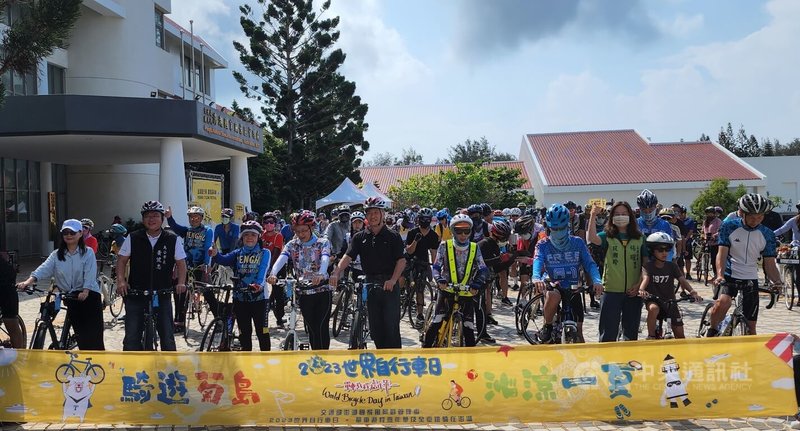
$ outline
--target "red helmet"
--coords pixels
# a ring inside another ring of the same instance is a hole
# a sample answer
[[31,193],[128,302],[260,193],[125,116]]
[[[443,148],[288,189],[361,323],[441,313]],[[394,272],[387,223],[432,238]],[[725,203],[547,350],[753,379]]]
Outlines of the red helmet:
[[292,226],[305,226],[314,227],[316,222],[315,220],[315,216],[311,211],[305,210],[295,215],[292,219]]

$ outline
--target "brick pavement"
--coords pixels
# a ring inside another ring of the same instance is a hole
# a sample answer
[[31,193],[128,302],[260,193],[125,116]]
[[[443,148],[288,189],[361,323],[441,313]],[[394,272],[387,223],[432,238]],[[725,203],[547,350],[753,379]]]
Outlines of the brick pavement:
[[[732,429],[763,430],[788,429],[789,418],[784,417],[774,418],[733,418],[721,420],[697,420],[654,422],[617,422],[535,423],[472,424],[446,427],[396,427],[407,429],[469,429],[492,430],[611,430],[615,429],[636,430],[715,430]],[[772,310],[764,310],[767,298],[763,296],[758,326],[760,333],[790,332],[799,333],[798,306],[790,311],[779,301]],[[490,327],[489,331],[499,344],[526,344],[525,340],[516,334],[511,307],[502,305],[495,301],[494,315],[499,324]],[[32,331],[41,296],[20,294],[20,314],[26,323],[29,338]],[[111,315],[106,311],[105,345],[108,350],[121,350],[125,325],[111,323]],[[696,336],[699,318],[708,300],[701,304],[682,303],[687,337]],[[185,342],[182,336],[177,337],[178,350],[189,351],[198,349],[202,334],[197,323],[189,328],[189,340]],[[401,325],[403,348],[419,348],[419,332],[411,327],[406,319]],[[597,339],[598,311],[592,310],[587,313],[584,328],[586,339],[590,342]],[[34,423],[15,427],[3,427],[3,429],[75,429],[75,425],[47,424]],[[276,348],[285,335],[285,330],[276,327],[271,320],[272,347]],[[331,349],[347,349],[347,331],[343,331],[340,336],[331,340]],[[691,283],[705,299],[711,297],[711,289],[697,282]],[[25,262],[19,278],[23,279],[34,267],[34,262]],[[299,427],[270,427],[262,429],[302,429]],[[300,341],[307,341],[304,332],[299,329]],[[354,426],[350,427],[342,426],[336,430],[366,428]],[[155,431],[156,427],[135,427]],[[175,430],[186,430],[188,427],[174,427]],[[112,427],[98,425],[99,429]],[[158,427],[159,431],[171,427]],[[211,427],[208,429],[222,429],[222,427]]]

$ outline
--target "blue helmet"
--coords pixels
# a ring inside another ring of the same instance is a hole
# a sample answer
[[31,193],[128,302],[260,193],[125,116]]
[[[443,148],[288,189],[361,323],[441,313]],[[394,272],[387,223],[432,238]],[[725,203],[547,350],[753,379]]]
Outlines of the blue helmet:
[[564,205],[560,204],[554,204],[547,210],[545,218],[548,227],[557,229],[562,228],[567,226],[569,221],[569,211]]
[[441,209],[443,210],[439,210],[436,214],[436,218],[439,219],[447,219],[449,218],[449,214],[447,210],[445,209]]
[[658,199],[656,195],[648,189],[644,189],[637,197],[637,203],[638,207],[643,208],[650,208],[655,207],[658,203]]

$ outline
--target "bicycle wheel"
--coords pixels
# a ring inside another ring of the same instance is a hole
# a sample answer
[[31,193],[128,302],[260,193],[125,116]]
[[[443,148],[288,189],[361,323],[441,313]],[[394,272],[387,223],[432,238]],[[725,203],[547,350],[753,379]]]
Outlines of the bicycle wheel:
[[468,408],[471,404],[471,400],[470,398],[466,396],[462,396],[461,400],[460,401],[460,406],[464,408]]
[[701,278],[702,274],[702,264],[704,257],[705,253],[701,252],[697,254],[697,258],[695,267],[696,279],[698,282],[702,280]]
[[529,300],[522,310],[520,317],[522,332],[526,340],[531,344],[541,344],[538,334],[543,324],[543,318],[540,319],[540,311],[543,311],[544,298],[544,294],[537,294]]
[[705,308],[701,316],[697,333],[697,336],[700,338],[705,337],[708,330],[710,326],[710,311],[714,304],[715,303],[709,303]]
[[448,399],[443,400],[441,405],[443,410],[450,410],[453,406],[454,403],[452,399],[450,398],[446,398]]
[[347,287],[340,291],[335,303],[332,319],[332,333],[333,337],[339,336],[344,325],[347,319],[350,305],[351,291],[349,287]]
[[206,329],[200,343],[199,351],[203,352],[204,351],[208,352],[219,351],[223,340],[225,324],[221,318],[215,318]]
[[366,349],[365,328],[366,330],[366,316],[363,315],[363,310],[357,310],[354,316],[348,345],[348,349],[352,350],[357,349]]
[[67,383],[70,377],[74,377],[76,369],[70,364],[62,364],[55,370],[55,376],[56,380],[60,383]]
[[294,350],[295,338],[295,334],[291,333],[289,333],[286,338],[282,343],[281,346],[281,350],[286,351],[290,351]]
[[39,322],[36,327],[34,334],[31,340],[30,349],[36,349],[40,350],[43,349],[45,340],[47,335],[47,328],[45,322]]
[[85,375],[89,377],[91,383],[98,384],[102,382],[105,378],[105,372],[103,368],[95,364],[91,364],[85,371]]
[[409,292],[413,291],[410,285],[410,281],[406,280],[406,286],[401,293],[400,300],[400,319],[403,320],[406,314],[409,310],[409,299],[413,296]]
[[[21,333],[22,342],[21,344],[23,349],[27,344],[27,333],[26,329],[25,324],[21,316],[17,315],[17,322],[19,326]],[[5,334],[3,335],[8,335],[7,328],[4,328],[2,320],[0,320],[0,333]],[[9,338],[8,342],[8,346],[11,346]]]
[[203,298],[202,294],[199,300],[199,307],[196,311],[197,319],[200,325],[201,329],[205,328],[206,324],[208,321],[208,317],[211,313],[210,308],[204,297]]
[[142,339],[144,351],[155,351],[157,346],[156,345],[156,332],[155,323],[150,317],[145,319],[144,329]]
[[710,257],[710,253],[706,253],[703,257],[703,275],[704,285],[707,286],[709,282],[708,276],[711,269]]
[[785,305],[788,310],[792,310],[794,303],[795,296],[794,275],[794,268],[790,265],[783,265],[782,272],[784,283],[782,291],[782,295],[784,300]]
[[456,347],[461,347],[465,346],[464,337],[464,332],[463,321],[460,313],[453,315],[452,323],[452,327],[451,346]]
[[122,297],[117,293],[116,288],[116,282],[113,282],[111,286],[109,311],[114,318],[118,318],[120,315],[124,306],[124,301]]
[[733,327],[731,335],[736,336],[742,336],[749,335],[749,328],[748,323],[745,319],[741,318],[735,318],[735,322],[733,322]]
[[[516,303],[514,307],[515,321],[515,326],[517,334],[521,335],[524,330],[523,325],[522,313],[525,306],[530,299],[532,291],[533,285],[529,283],[519,289]],[[524,290],[526,291],[525,295],[520,294]]]

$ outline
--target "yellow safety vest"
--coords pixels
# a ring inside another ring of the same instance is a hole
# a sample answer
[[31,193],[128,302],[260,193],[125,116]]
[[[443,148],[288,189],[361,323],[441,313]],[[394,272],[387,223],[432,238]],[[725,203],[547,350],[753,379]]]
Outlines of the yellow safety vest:
[[[447,240],[446,243],[451,283],[456,283],[458,278],[457,275],[457,269],[455,259],[455,253],[453,240]],[[477,251],[477,244],[473,242],[469,242],[469,252],[467,260],[466,267],[462,281],[456,284],[466,286],[471,273],[472,267]]]

